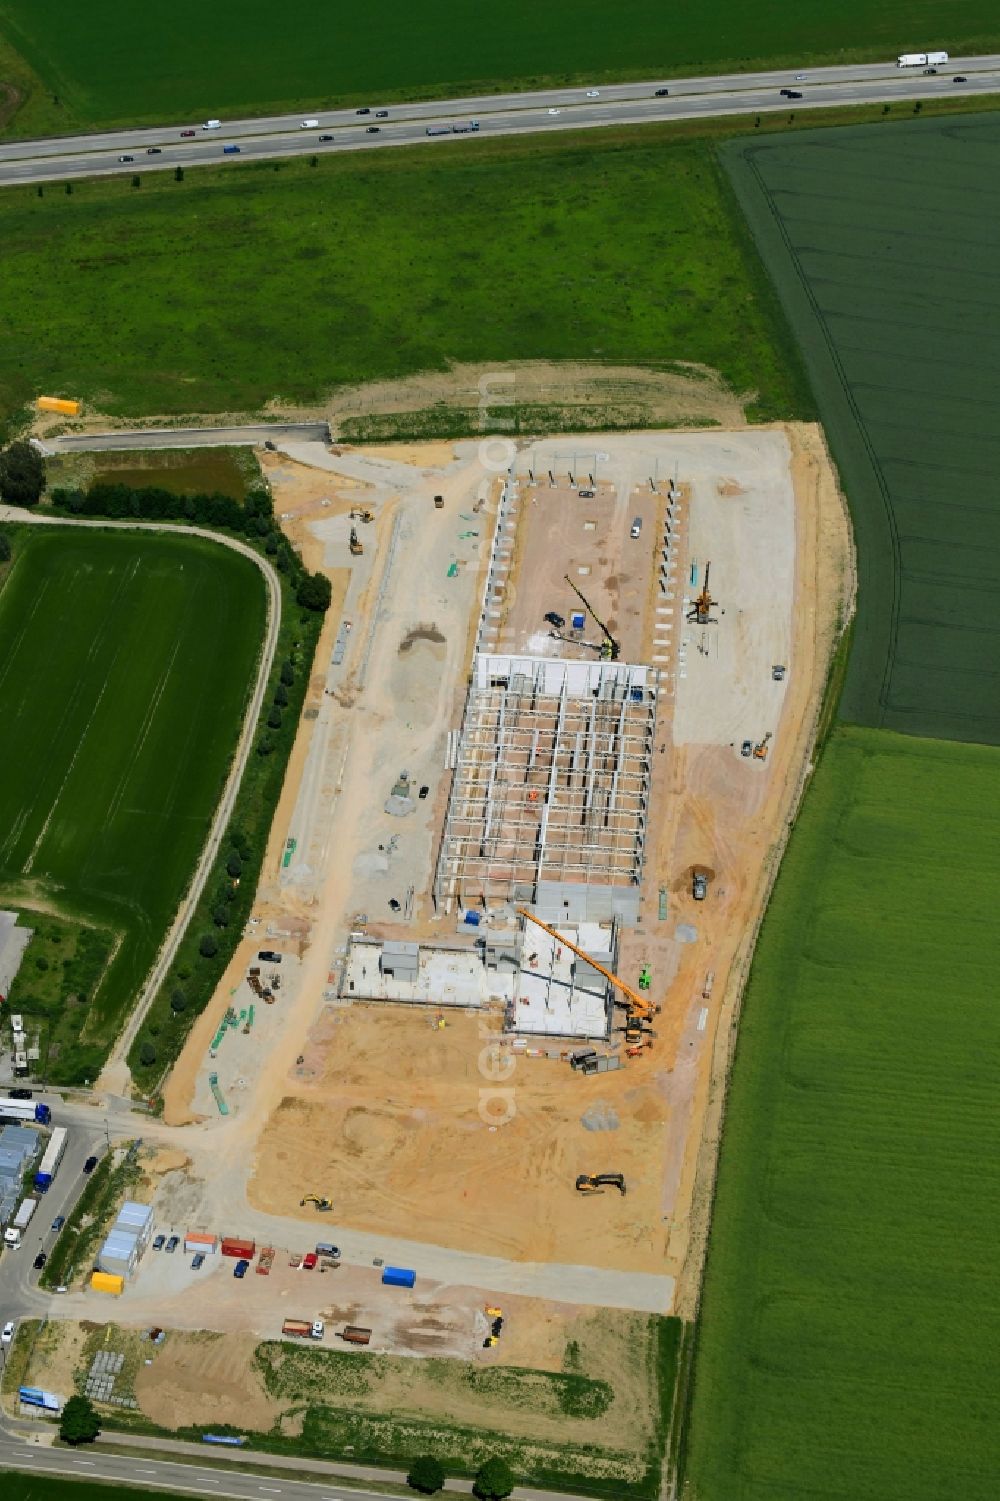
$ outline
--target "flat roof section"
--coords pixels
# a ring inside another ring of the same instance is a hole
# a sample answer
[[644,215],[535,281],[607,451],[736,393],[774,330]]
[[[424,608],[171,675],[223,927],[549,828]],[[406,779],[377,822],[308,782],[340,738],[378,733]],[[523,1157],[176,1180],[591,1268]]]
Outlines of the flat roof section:
[[[539,881],[595,890],[593,913],[574,905],[574,916],[608,917],[608,888],[637,888],[641,881],[657,708],[658,676],[652,668],[616,662],[559,661],[485,654],[478,656],[454,755],[454,772],[435,880],[435,897],[439,910],[535,901]],[[605,888],[599,906],[596,888]]]

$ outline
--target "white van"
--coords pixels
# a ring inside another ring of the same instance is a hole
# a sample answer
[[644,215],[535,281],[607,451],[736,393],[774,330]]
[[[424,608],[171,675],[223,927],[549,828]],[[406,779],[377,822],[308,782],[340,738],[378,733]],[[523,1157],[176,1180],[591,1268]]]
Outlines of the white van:
[[300,129],[311,129],[318,128],[320,124],[319,119],[305,119],[300,122]]
[[217,119],[210,119],[203,124],[202,129],[205,130],[213,130],[221,128],[221,120]]
[[642,518],[635,518],[631,525],[630,532],[630,536],[633,540],[639,538],[642,528]]

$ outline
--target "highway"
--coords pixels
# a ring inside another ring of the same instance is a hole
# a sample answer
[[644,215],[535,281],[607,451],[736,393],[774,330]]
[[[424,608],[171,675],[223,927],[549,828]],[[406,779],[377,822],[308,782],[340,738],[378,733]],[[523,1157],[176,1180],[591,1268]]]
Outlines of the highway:
[[93,434],[68,435],[47,439],[40,446],[48,454],[88,451],[117,451],[177,448],[191,448],[199,446],[260,446],[269,441],[276,443],[299,442],[330,443],[332,439],[328,423],[320,421],[301,423],[265,423],[232,427],[168,428],[146,430],[130,430]]
[[[467,138],[468,133],[428,134],[428,129],[478,121],[477,138],[739,115],[813,111],[836,106],[958,97],[970,99],[1000,91],[1000,55],[953,59],[932,77],[917,69],[898,70],[895,62],[766,72],[607,85],[590,91],[580,88],[382,106],[375,99],[364,113],[351,109],[222,122],[218,129],[206,130],[201,120],[93,134],[7,142],[0,145],[0,185],[61,181],[88,176],[131,174],[247,159],[259,160],[420,144],[443,146]],[[791,101],[779,94],[786,87],[803,95]],[[303,130],[304,117],[319,123]],[[655,97],[661,88],[669,88],[668,97]]]

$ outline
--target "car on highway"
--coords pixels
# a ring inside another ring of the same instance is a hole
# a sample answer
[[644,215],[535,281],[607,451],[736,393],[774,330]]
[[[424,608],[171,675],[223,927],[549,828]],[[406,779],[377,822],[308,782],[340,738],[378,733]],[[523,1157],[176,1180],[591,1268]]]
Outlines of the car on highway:
[[587,91],[586,92],[586,97],[591,98],[600,98],[600,91],[596,89],[592,89]]
[[362,116],[369,115],[371,112],[370,108],[366,107],[360,107],[355,110],[356,115]]
[[52,1221],[51,1229],[53,1232],[57,1232],[61,1230],[65,1223],[65,1216],[59,1215]]
[[792,90],[787,90],[786,92],[788,100],[797,100],[802,98],[803,96],[800,91]]
[[22,1100],[31,1100],[33,1097],[33,1090],[26,1088],[19,1087],[13,1088],[9,1091],[10,1098]]
[[97,1166],[99,1158],[95,1155],[91,1155],[86,1160],[83,1167],[83,1173],[87,1175],[91,1174]]
[[238,145],[232,144],[228,144],[223,147],[223,154],[240,154],[242,148]]
[[669,89],[665,87],[656,90],[654,97],[669,97]]
[[952,78],[953,83],[964,83],[968,81],[966,75],[957,75]]
[[134,161],[134,155],[123,154],[118,157],[119,163],[130,163]]
[[382,110],[378,110],[374,113],[376,118],[389,118],[389,110]]
[[924,76],[937,76],[938,69],[934,67],[929,67],[924,69]]
[[807,75],[795,75],[795,81],[798,82],[806,81]]
[[548,109],[547,113],[551,116],[558,116],[561,112],[561,108],[553,107]]
[[179,1236],[172,1234],[166,1243],[165,1249],[167,1253],[173,1254],[176,1250],[180,1240]]
[[34,1259],[33,1266],[35,1270],[41,1270],[45,1265],[47,1260],[47,1256],[45,1252],[39,1252]]
[[146,154],[149,155],[158,154],[162,154],[162,149],[156,146],[152,146],[147,149]]
[[243,1279],[250,1267],[250,1261],[246,1259],[239,1259],[234,1266],[233,1276],[238,1279]]
[[180,134],[182,138],[192,138],[196,136],[196,131],[192,129],[185,129]]
[[544,620],[556,629],[562,629],[565,625],[565,618],[553,610],[545,613]]
[[9,1320],[4,1324],[2,1331],[0,1331],[0,1345],[5,1346],[9,1346],[13,1340],[15,1330],[15,1326],[13,1322]]
[[203,1266],[205,1259],[205,1254],[198,1252],[192,1257],[191,1268],[194,1270],[198,1270]]
[[367,133],[380,133],[381,127],[373,125],[369,125],[366,129]]
[[322,143],[332,142],[334,140],[334,136],[331,134],[321,134],[318,139]]
[[157,1251],[163,1249],[166,1241],[166,1236],[162,1233],[158,1233],[155,1237],[152,1243],[152,1250]]

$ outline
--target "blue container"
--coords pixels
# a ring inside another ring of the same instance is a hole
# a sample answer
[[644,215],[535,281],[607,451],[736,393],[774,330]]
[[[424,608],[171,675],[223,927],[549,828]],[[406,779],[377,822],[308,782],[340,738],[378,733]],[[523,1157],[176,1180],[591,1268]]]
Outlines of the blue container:
[[582,630],[585,625],[585,615],[582,613],[573,613],[571,616],[572,629]]
[[469,910],[464,913],[463,921],[468,925],[475,926],[480,925],[481,919],[481,915],[478,911]]
[[382,1272],[382,1284],[387,1285],[411,1288],[415,1285],[416,1275],[414,1270],[385,1266]]
[[643,703],[644,694],[644,690],[640,687],[633,686],[630,690],[630,697],[632,702],[639,703]]

